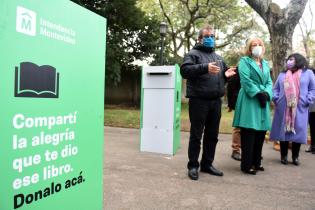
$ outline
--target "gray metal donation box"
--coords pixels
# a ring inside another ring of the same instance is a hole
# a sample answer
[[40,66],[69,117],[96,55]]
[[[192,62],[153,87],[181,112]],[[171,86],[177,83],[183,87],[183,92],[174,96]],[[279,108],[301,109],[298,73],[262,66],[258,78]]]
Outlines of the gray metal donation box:
[[182,80],[178,64],[173,66],[153,66],[143,67],[142,74],[141,103],[141,135],[140,150],[142,151],[173,155],[175,154],[180,145],[180,126],[181,104],[181,88]]

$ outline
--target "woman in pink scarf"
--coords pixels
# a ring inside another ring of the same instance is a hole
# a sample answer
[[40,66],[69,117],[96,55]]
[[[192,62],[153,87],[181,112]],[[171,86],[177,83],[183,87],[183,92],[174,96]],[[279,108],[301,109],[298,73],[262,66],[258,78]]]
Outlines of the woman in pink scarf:
[[270,139],[280,141],[281,159],[282,164],[288,164],[287,153],[288,155],[288,146],[289,142],[292,142],[292,161],[294,165],[299,165],[299,153],[301,144],[306,144],[307,140],[308,112],[309,107],[313,102],[315,98],[315,77],[312,71],[306,68],[307,64],[306,60],[302,55],[295,53],[288,57],[285,71],[281,72],[278,77],[273,89],[273,101],[275,105],[275,111],[270,135]]

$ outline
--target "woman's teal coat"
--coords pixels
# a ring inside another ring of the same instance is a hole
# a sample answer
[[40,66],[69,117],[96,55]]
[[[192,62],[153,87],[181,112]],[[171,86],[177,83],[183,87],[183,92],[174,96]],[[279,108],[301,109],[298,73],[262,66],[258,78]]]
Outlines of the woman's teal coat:
[[233,123],[233,127],[238,127],[249,128],[257,130],[270,130],[271,126],[270,109],[269,102],[268,100],[266,108],[261,108],[258,99],[256,95],[259,92],[264,91],[269,94],[270,99],[272,99],[272,81],[270,73],[270,69],[266,60],[262,60],[262,69],[256,64],[255,60],[247,56],[243,56],[240,60],[238,67],[241,83],[241,87],[236,104],[234,118]]

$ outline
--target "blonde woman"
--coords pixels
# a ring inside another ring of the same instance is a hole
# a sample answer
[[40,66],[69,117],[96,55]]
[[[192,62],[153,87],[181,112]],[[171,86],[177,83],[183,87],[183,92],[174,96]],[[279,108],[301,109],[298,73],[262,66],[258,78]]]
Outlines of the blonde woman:
[[264,168],[261,164],[262,149],[266,132],[271,126],[270,111],[269,104],[272,97],[272,80],[270,74],[270,69],[267,62],[263,57],[265,50],[264,44],[262,40],[258,38],[254,38],[247,41],[245,55],[240,60],[238,67],[239,74],[240,76],[241,86],[236,105],[233,123],[233,127],[237,127],[241,128],[241,150],[242,154],[241,161],[241,170],[245,173],[255,175],[257,170],[264,171]]

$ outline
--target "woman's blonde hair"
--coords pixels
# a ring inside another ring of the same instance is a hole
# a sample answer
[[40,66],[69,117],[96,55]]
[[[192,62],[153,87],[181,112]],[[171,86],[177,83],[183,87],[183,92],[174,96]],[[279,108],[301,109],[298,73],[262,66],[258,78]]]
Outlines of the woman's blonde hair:
[[262,54],[260,57],[264,57],[263,56],[265,52],[265,46],[263,41],[259,38],[252,38],[246,41],[246,46],[244,52],[245,55],[250,56],[252,55],[252,51],[251,46],[254,41],[258,41],[261,45],[263,49]]

